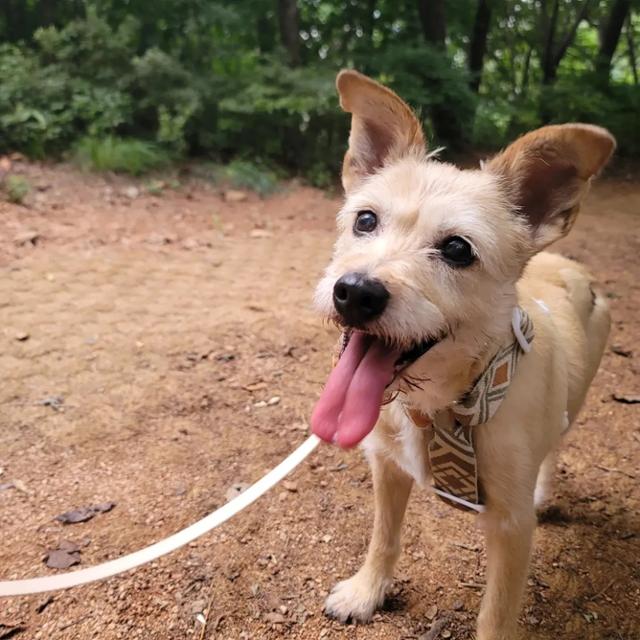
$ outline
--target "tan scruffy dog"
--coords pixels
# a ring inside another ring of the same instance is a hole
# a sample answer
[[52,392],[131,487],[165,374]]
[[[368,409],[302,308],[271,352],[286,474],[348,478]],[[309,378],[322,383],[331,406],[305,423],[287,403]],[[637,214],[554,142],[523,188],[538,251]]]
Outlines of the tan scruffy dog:
[[367,621],[383,602],[400,550],[400,529],[413,481],[431,488],[449,503],[479,512],[488,554],[487,584],[478,619],[479,640],[516,638],[519,607],[526,579],[535,521],[535,508],[545,501],[554,471],[555,453],[568,426],[574,421],[598,367],[611,324],[606,303],[593,289],[591,277],[580,264],[540,250],[569,232],[592,177],[602,169],[614,150],[615,140],[604,128],[583,124],[547,126],[525,135],[478,170],[461,170],[427,155],[421,126],[407,105],[393,92],[353,70],[340,72],[336,81],[343,109],[353,115],[342,177],[347,199],[338,215],[339,235],[332,260],[316,291],[319,310],[343,327],[341,354],[312,416],[312,428],[321,438],[347,448],[361,442],[371,464],[375,494],[375,517],[369,550],[362,568],[351,578],[336,585],[325,603],[326,612],[340,620]]

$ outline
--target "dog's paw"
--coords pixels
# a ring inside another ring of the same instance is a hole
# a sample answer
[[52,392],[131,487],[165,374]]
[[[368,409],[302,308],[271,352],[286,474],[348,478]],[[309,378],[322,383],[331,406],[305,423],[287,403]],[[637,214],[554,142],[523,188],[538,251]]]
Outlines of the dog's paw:
[[369,622],[374,613],[383,603],[390,580],[373,578],[369,575],[359,572],[351,578],[340,582],[335,585],[325,602],[324,609],[325,614],[338,620],[343,623],[350,621],[359,622]]

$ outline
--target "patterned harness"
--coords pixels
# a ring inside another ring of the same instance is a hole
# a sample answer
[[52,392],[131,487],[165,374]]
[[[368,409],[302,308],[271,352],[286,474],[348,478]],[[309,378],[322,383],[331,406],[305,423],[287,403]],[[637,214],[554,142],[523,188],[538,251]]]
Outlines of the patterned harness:
[[477,460],[474,448],[473,427],[488,422],[495,414],[505,397],[519,359],[523,353],[529,352],[534,335],[533,324],[527,313],[521,307],[516,307],[513,312],[512,325],[514,340],[499,350],[469,392],[451,406],[436,413],[433,418],[433,437],[427,449],[434,483],[434,491],[445,502],[462,510],[480,512],[484,511],[484,499],[478,477]]

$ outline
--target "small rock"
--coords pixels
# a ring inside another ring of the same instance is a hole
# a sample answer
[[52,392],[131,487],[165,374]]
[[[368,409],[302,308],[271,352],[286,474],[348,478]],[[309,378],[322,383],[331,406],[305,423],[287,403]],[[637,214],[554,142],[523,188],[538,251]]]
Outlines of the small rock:
[[27,486],[22,480],[18,479],[14,479],[13,482],[13,486],[19,491],[27,495],[32,495],[34,492],[30,489]]
[[[446,623],[445,619],[434,620],[430,629],[419,637],[419,640],[434,640],[439,637],[440,631],[442,630]],[[444,632],[443,635],[444,638]]]
[[231,189],[224,192],[224,198],[226,202],[240,202],[244,201],[248,199],[248,194],[242,191],[236,190],[231,190]]
[[434,604],[429,607],[426,612],[426,616],[429,621],[433,620],[436,616],[438,612],[438,606]]
[[248,483],[240,482],[235,483],[226,491],[225,496],[226,500],[229,501],[235,498],[245,491],[250,486]]
[[58,550],[65,551],[68,553],[74,553],[80,551],[80,545],[69,540],[63,539],[58,546]]
[[10,489],[15,488],[15,486],[13,482],[7,482],[9,483],[4,483],[0,484],[0,491],[4,491]]
[[133,200],[140,196],[140,190],[135,186],[131,185],[123,190],[123,195],[128,198]]
[[199,244],[197,240],[192,238],[186,238],[182,243],[182,247],[186,249],[191,250],[195,249],[199,247]]
[[281,398],[278,396],[273,396],[267,401],[267,405],[270,406],[274,406],[280,403]]
[[51,568],[61,569],[65,569],[80,563],[80,555],[78,552],[70,553],[61,549],[50,551],[47,556],[46,561],[47,566]]
[[204,600],[195,600],[191,605],[191,611],[194,615],[199,613],[203,613],[204,612],[207,605],[206,601]]
[[116,505],[116,503],[111,501],[109,502],[102,503],[95,505],[94,504],[91,508],[96,512],[98,512],[102,513],[111,511]]
[[322,537],[322,541],[325,543],[328,543],[332,541],[333,539],[332,535],[326,534]]
[[630,349],[626,349],[623,347],[619,345],[614,345],[611,347],[611,351],[617,355],[627,358],[628,358],[632,357],[633,353]]
[[14,237],[14,243],[18,246],[26,246],[28,245],[35,246],[40,238],[40,235],[36,231],[30,230],[26,230],[19,233]]
[[168,245],[175,241],[176,237],[170,234],[152,233],[147,237],[146,242],[149,244],[161,246]]
[[244,389],[251,392],[267,389],[267,384],[263,382],[256,382],[258,383],[254,383],[246,385],[242,388]]
[[116,506],[116,503],[112,502],[109,502],[100,504],[81,508],[65,512],[55,517],[56,520],[64,524],[74,524],[87,521],[94,517],[98,513],[108,512]]
[[625,404],[640,404],[640,395],[633,395],[621,394],[614,392],[611,397],[617,402]]
[[17,341],[21,341],[22,342],[27,340],[30,338],[30,334],[26,332],[22,331],[17,331],[14,337]]
[[284,624],[286,620],[284,616],[280,613],[274,612],[270,612],[265,615],[266,621],[272,624]]
[[259,401],[253,404],[254,408],[263,408],[267,406],[267,402],[263,401]]
[[442,638],[450,638],[451,636],[451,631],[450,631],[446,629],[441,633]]
[[250,233],[250,237],[254,239],[264,239],[273,237],[273,235],[270,231],[263,229],[253,229]]
[[292,492],[294,493],[298,491],[298,487],[296,482],[292,481],[285,481],[287,480],[283,481],[283,486],[287,491]]
[[460,611],[464,609],[464,604],[461,600],[457,600],[453,603],[452,608],[455,611]]
[[46,397],[40,401],[39,400],[36,404],[47,407],[50,407],[57,411],[61,408],[64,403],[64,399],[61,395],[52,396]]

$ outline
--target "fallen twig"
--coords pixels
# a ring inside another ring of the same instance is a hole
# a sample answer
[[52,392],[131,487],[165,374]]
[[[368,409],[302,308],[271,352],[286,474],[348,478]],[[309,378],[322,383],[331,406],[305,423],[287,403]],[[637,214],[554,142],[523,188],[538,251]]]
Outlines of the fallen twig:
[[451,545],[457,547],[470,551],[476,552],[480,549],[479,548],[478,546],[473,546],[458,542],[452,542]]
[[481,589],[485,588],[485,584],[483,584],[472,582],[458,582],[459,586],[461,586],[469,588],[474,588]]
[[598,599],[601,596],[605,594],[608,589],[617,581],[614,577],[602,590],[593,596],[588,599],[591,601]]
[[608,472],[619,473],[628,477],[632,479],[634,479],[637,477],[633,474],[620,469],[614,468],[609,468],[602,465],[594,465],[598,468],[606,472]]
[[[212,585],[210,595],[206,610],[203,614],[204,620],[202,624],[201,632],[198,640],[204,640],[208,621],[212,606],[214,595],[214,590]],[[216,622],[216,629],[220,622],[221,616]]]

